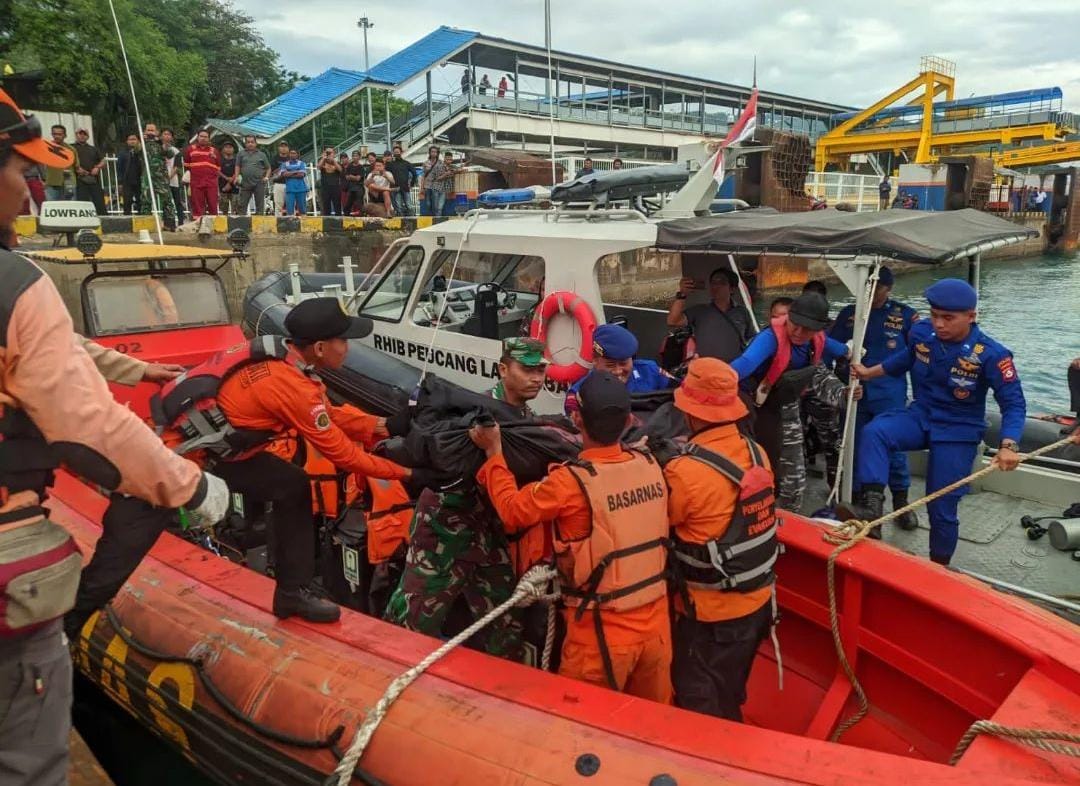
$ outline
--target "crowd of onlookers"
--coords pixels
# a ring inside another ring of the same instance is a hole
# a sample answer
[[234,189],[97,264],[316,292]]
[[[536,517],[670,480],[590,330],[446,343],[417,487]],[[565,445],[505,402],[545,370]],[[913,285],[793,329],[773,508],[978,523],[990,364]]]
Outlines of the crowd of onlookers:
[[[395,217],[421,215],[440,216],[454,213],[454,178],[458,171],[452,152],[430,146],[427,159],[419,165],[406,160],[400,143],[379,155],[374,152],[339,152],[328,146],[310,168],[296,149],[281,141],[273,158],[259,148],[255,136],[244,136],[242,150],[229,138],[213,144],[208,131],[200,130],[190,144],[178,145],[173,130],[147,123],[142,134],[130,133],[116,155],[115,172],[108,175],[115,187],[108,189],[125,215],[151,213],[155,200],[169,230],[189,214],[193,220],[206,215],[245,215],[249,214]],[[67,128],[55,124],[50,131],[54,143],[74,150],[76,163],[68,169],[35,166],[26,175],[32,202],[39,208],[44,201],[76,199],[93,203],[101,216],[108,212],[103,174],[108,162],[104,151],[89,142],[86,129],[77,129],[74,143],[67,142]]]

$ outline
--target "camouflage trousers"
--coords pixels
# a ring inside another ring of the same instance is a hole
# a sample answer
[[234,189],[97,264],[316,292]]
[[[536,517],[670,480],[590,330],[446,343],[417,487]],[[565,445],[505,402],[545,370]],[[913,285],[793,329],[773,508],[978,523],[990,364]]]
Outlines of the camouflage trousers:
[[794,512],[800,512],[807,480],[804,447],[804,438],[799,401],[781,405],[782,443],[777,479],[777,505],[785,509]]
[[835,477],[839,460],[839,449],[841,425],[841,409],[813,395],[802,398],[801,414],[804,428],[804,437],[806,444],[806,462],[811,463],[819,451],[824,456],[827,482],[831,488]]
[[[176,209],[172,193],[166,181],[159,181],[153,177],[153,190],[163,227],[175,228],[178,224]],[[150,194],[151,189],[147,178],[143,177],[142,190],[140,202],[140,212],[146,216],[152,213],[152,205]]]
[[[411,529],[411,536],[402,577],[387,606],[386,620],[435,637],[442,637],[448,614],[459,596],[463,597],[474,620],[483,616],[510,597],[516,585],[505,534],[496,514],[475,495],[439,494],[426,489],[419,498]],[[506,614],[490,624],[469,643],[493,655],[519,661],[524,659],[522,627],[517,615]]]

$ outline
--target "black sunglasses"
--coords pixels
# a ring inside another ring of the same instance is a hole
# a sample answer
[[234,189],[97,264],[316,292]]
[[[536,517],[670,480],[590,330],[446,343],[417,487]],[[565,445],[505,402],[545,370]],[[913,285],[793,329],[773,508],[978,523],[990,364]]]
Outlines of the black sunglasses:
[[10,145],[26,143],[42,137],[42,127],[40,122],[35,116],[27,115],[24,119],[10,126],[0,129],[0,141]]

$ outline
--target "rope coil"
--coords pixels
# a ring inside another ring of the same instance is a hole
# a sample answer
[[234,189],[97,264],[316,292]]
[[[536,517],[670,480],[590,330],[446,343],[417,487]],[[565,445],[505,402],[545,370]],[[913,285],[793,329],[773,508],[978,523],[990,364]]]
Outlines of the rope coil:
[[[397,677],[387,687],[383,695],[367,714],[364,721],[358,728],[351,744],[334,771],[325,782],[326,786],[348,786],[358,763],[393,702],[420,676],[429,668],[454,649],[515,606],[527,606],[537,602],[551,602],[559,596],[557,591],[547,592],[548,586],[558,575],[554,569],[545,565],[537,565],[530,569],[522,576],[510,598],[434,651],[414,666]],[[554,636],[554,606],[550,606],[548,616],[548,629],[543,656],[543,663],[545,670],[550,660]]]
[[[840,630],[836,594],[835,564],[838,557],[867,537],[873,529],[959,489],[975,480],[991,474],[999,468],[995,461],[985,467],[955,482],[872,521],[848,520],[823,534],[823,540],[837,546],[827,558],[827,581],[830,622],[834,644],[841,667],[851,684],[859,703],[858,710],[838,725],[829,739],[835,742],[869,713],[869,700],[845,653]],[[1045,737],[1080,742],[1080,738],[1063,732],[1017,729],[1001,726],[990,721],[979,720],[975,722],[961,741],[950,763],[955,763],[979,733],[991,733],[1014,737],[1027,744],[1049,751],[1077,755],[1077,750],[1066,746],[1047,747],[1054,743],[1037,743]],[[1031,452],[1019,456],[1020,464],[1055,450],[1075,441],[1075,437],[1071,435],[1056,442],[1042,446]]]

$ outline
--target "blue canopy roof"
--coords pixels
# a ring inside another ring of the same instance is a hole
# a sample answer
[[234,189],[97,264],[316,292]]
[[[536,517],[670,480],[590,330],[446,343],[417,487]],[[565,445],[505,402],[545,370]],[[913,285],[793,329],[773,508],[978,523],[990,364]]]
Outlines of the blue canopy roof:
[[207,124],[231,133],[251,133],[262,138],[273,138],[310,115],[316,113],[329,104],[336,103],[360,89],[368,77],[364,72],[335,68],[331,68],[310,80],[298,84],[290,90],[251,113],[232,120],[210,119]]
[[299,84],[279,97],[248,114],[231,120],[212,118],[206,122],[217,129],[237,135],[251,133],[264,140],[272,140],[286,133],[294,127],[362,89],[367,84],[382,87],[395,87],[407,82],[451,56],[477,37],[479,33],[442,26],[423,38],[372,67],[368,73],[340,68],[331,68],[311,80]]
[[370,78],[374,81],[396,86],[409,81],[425,71],[451,56],[479,36],[478,32],[463,30],[442,26],[418,41],[382,61],[370,69]]

